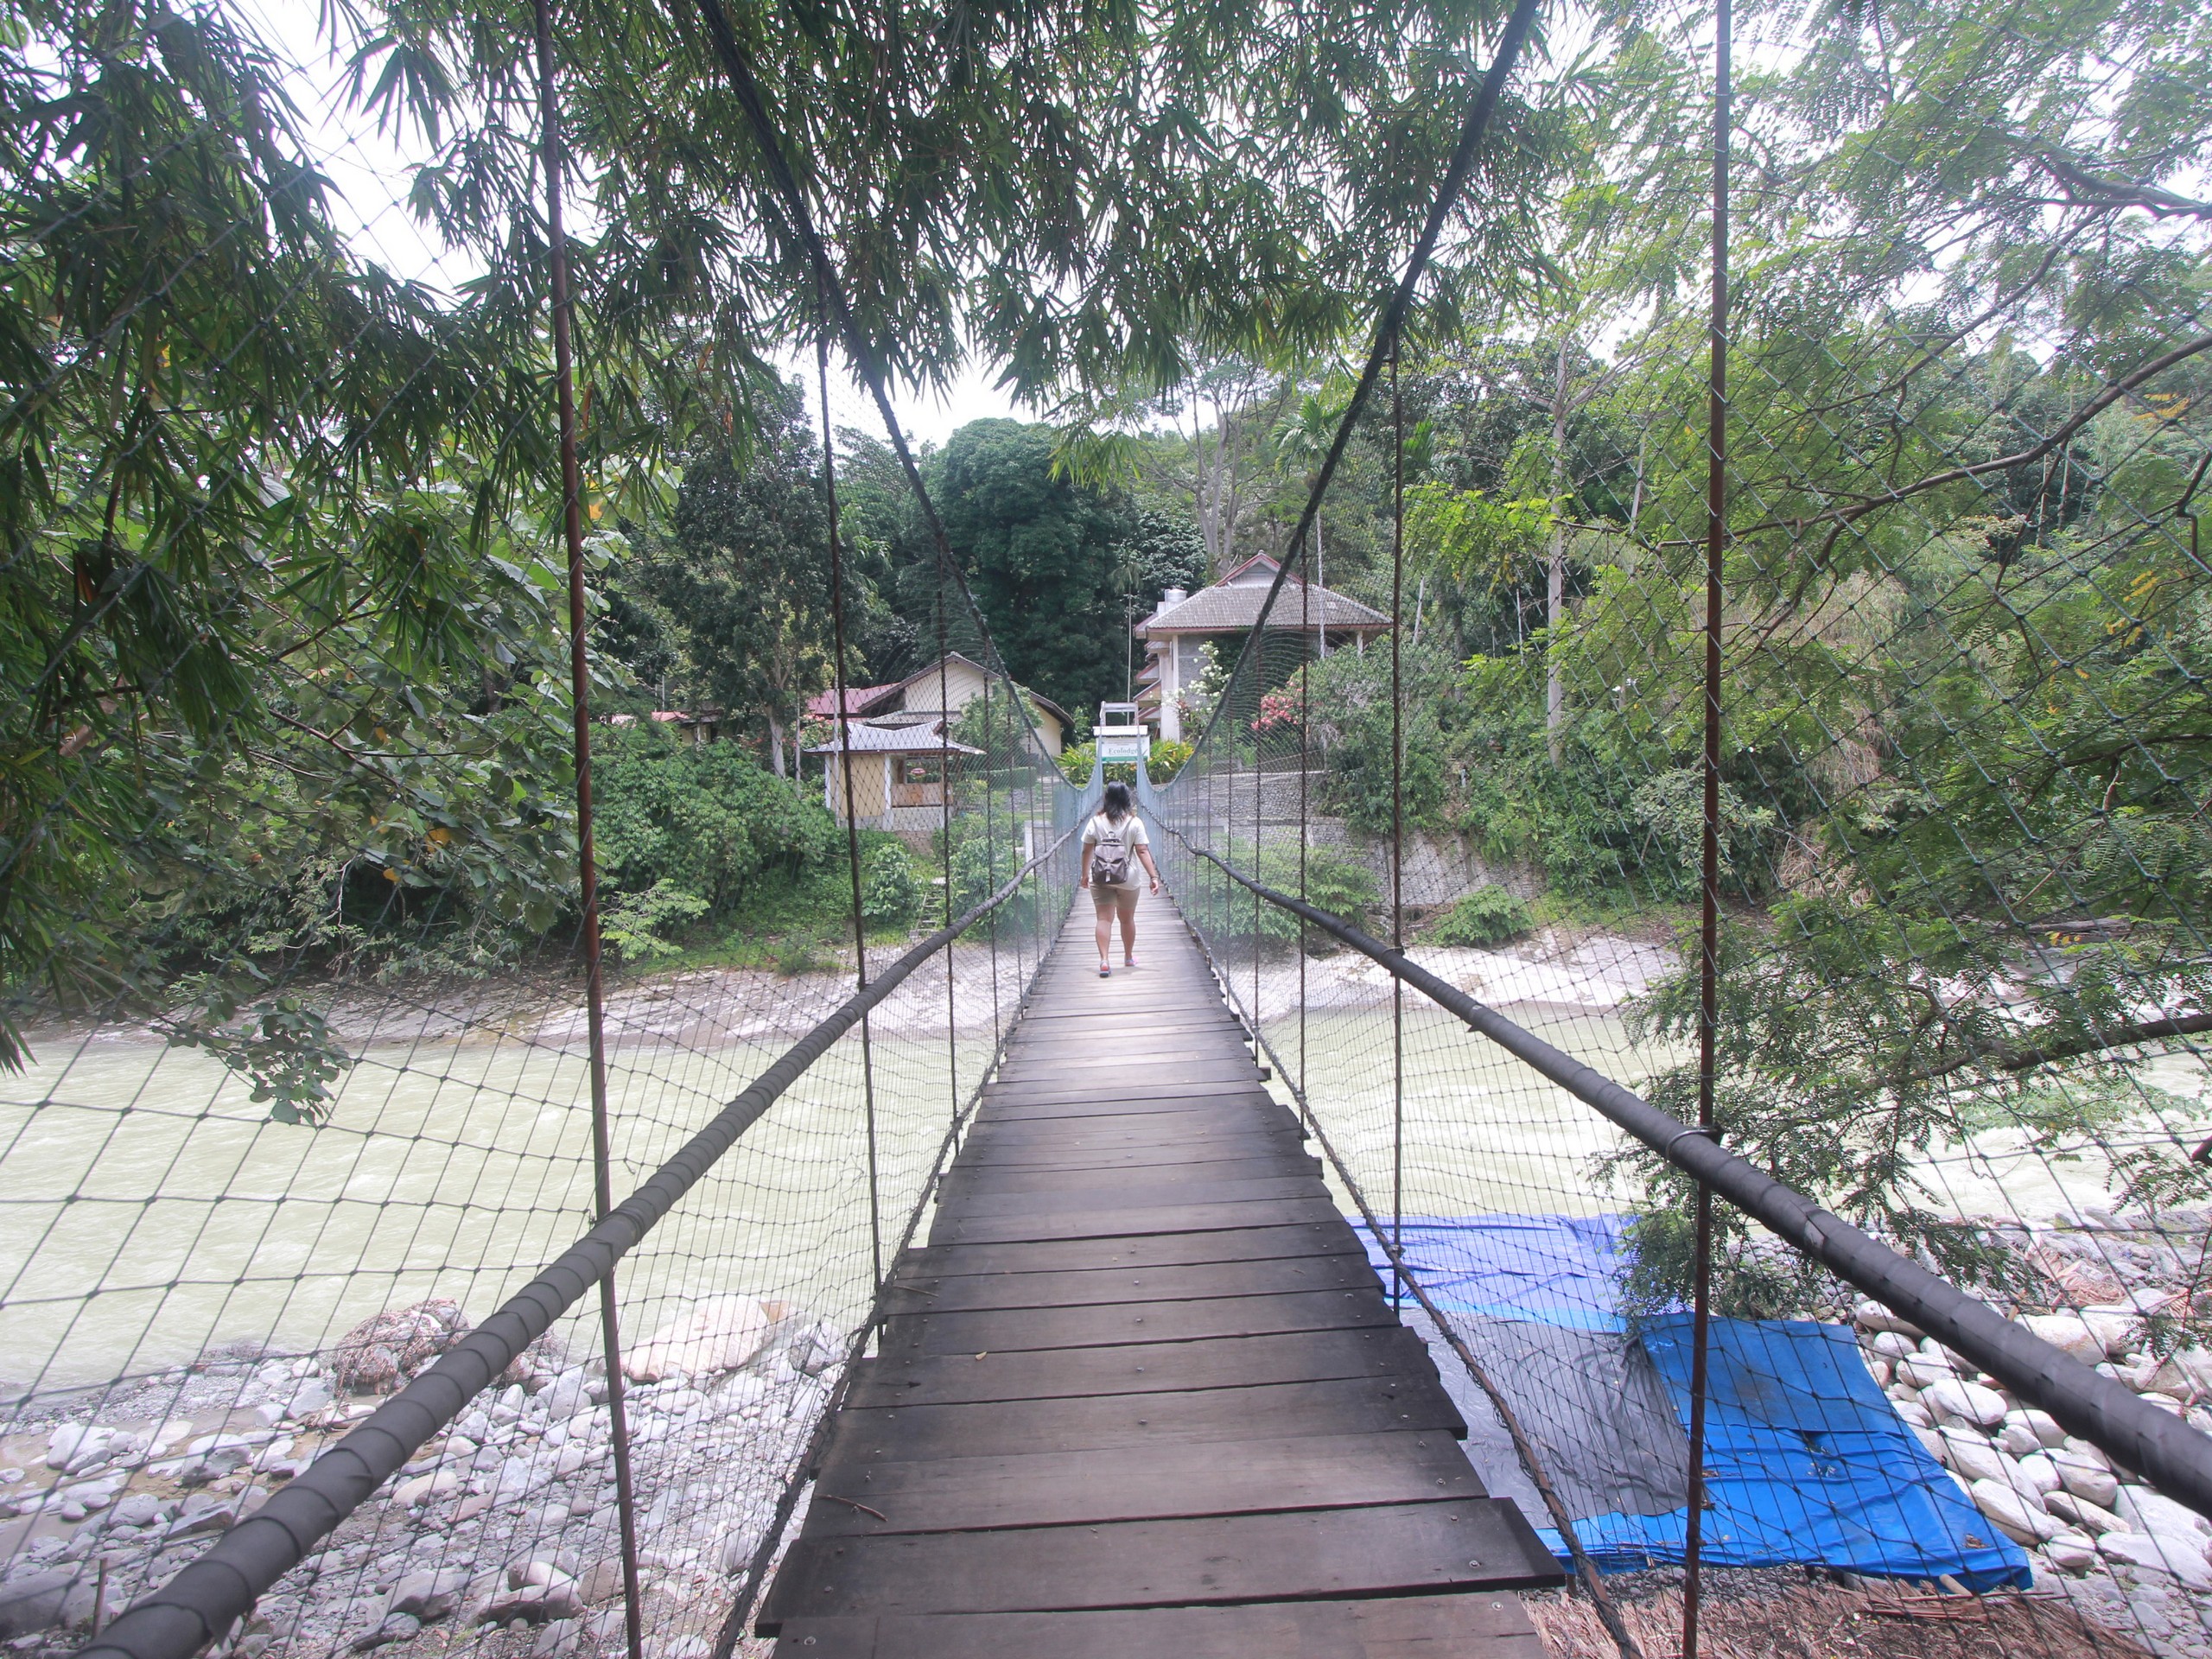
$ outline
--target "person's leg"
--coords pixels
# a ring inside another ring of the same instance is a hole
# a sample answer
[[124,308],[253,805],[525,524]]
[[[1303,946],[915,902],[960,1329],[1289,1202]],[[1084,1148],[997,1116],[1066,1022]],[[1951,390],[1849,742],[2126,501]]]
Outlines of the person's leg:
[[1140,894],[1138,891],[1133,887],[1116,894],[1126,963],[1134,967],[1135,959],[1136,914]]
[[1105,972],[1109,968],[1116,898],[1109,889],[1094,884],[1092,890],[1096,908],[1096,937],[1101,971]]

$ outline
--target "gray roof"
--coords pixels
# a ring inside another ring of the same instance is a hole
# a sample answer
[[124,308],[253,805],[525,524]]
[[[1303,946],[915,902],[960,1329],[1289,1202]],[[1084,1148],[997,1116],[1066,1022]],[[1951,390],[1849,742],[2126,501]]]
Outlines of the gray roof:
[[[1147,636],[1166,632],[1214,633],[1248,631],[1256,626],[1269,588],[1265,583],[1207,587],[1137,625],[1139,633]],[[1315,586],[1301,599],[1297,582],[1286,582],[1268,621],[1269,629],[1379,629],[1389,626],[1389,617],[1342,594]]]
[[[861,721],[850,726],[850,750],[855,753],[933,753],[946,752],[976,756],[984,751],[943,737],[941,720],[892,725]],[[810,747],[809,753],[836,754],[843,752],[845,745],[835,736],[830,741]]]

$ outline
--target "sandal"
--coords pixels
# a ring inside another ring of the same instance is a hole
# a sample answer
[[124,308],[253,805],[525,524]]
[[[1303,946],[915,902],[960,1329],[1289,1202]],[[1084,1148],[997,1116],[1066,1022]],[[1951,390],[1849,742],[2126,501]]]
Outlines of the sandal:
[[1102,979],[1110,977],[1110,966],[1102,963],[1098,970],[1098,975]]

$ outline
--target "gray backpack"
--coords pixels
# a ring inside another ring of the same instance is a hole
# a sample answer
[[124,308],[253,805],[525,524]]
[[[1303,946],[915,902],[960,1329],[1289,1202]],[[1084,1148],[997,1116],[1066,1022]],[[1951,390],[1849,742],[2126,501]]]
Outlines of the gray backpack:
[[1129,861],[1124,829],[1112,824],[1103,814],[1095,820],[1096,836],[1090,864],[1090,880],[1096,885],[1116,887],[1125,885],[1128,879]]

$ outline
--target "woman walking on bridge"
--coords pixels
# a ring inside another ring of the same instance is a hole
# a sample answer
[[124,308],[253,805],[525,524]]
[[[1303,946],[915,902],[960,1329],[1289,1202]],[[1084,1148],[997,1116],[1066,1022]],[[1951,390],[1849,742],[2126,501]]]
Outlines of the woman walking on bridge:
[[1119,916],[1127,969],[1137,968],[1135,918],[1140,893],[1134,866],[1140,861],[1147,875],[1152,893],[1160,893],[1160,880],[1148,848],[1148,836],[1142,822],[1134,815],[1128,785],[1115,781],[1105,787],[1102,811],[1087,824],[1083,843],[1078,884],[1091,890],[1096,908],[1100,977],[1110,976],[1110,947],[1115,917]]

